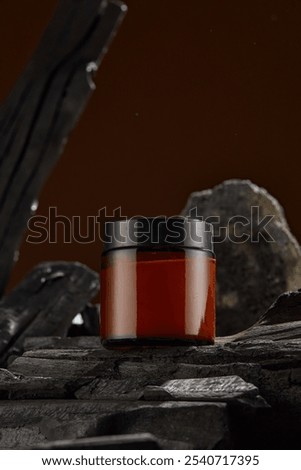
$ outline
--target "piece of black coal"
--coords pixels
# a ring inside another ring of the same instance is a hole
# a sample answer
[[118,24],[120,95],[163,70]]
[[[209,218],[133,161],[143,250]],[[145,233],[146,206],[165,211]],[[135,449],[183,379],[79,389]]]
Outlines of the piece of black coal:
[[32,59],[0,111],[0,290],[2,294],[12,267],[17,256],[17,251],[29,217],[36,204],[36,200],[46,179],[60,156],[72,129],[76,124],[90,96],[95,88],[91,76],[97,69],[126,11],[125,5],[117,0],[91,0],[87,1],[61,0],[53,18],[48,27]]
[[22,349],[25,338],[36,336],[65,336],[76,313],[82,310],[85,306],[97,293],[99,289],[99,279],[96,273],[80,263],[56,262],[48,262],[38,266],[10,293],[0,301],[0,358],[2,363],[9,354],[18,354]]
[[246,382],[238,376],[221,376],[219,377],[169,380],[160,386],[149,386],[144,389],[144,398],[148,400],[157,400],[164,401],[168,400],[185,401],[217,401],[234,403],[245,399],[249,402],[253,401],[256,404],[264,405],[264,400],[258,397],[259,393],[258,388],[252,384]]

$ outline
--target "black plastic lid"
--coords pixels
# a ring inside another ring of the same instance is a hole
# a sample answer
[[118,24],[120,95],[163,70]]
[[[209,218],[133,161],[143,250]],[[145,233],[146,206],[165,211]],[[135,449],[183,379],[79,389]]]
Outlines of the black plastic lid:
[[105,223],[105,232],[103,253],[115,249],[128,248],[161,249],[184,248],[192,248],[209,251],[213,253],[213,226],[210,224],[199,219],[177,216],[179,217],[158,217],[152,218],[142,217],[123,220],[111,221]]

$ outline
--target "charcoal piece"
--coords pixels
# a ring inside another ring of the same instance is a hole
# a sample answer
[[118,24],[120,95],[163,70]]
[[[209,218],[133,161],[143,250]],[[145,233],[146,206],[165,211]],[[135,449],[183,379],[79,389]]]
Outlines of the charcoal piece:
[[293,321],[295,322],[290,322],[278,324],[263,324],[259,323],[248,329],[231,337],[226,337],[227,341],[235,342],[236,341],[264,340],[273,341],[301,339],[301,321]]
[[[234,342],[220,341],[216,345],[200,347],[119,351],[106,351],[100,345],[97,349],[92,338],[81,338],[85,349],[75,347],[75,340],[80,347],[79,339],[41,338],[49,349],[37,349],[26,352],[11,364],[8,371],[0,371],[0,380],[11,394],[9,398],[20,396],[31,398],[32,389],[27,385],[32,381],[37,390],[36,398],[45,398],[45,384],[49,383],[49,390],[57,394],[57,398],[69,398],[69,400],[33,401],[27,398],[25,407],[18,400],[10,407],[11,400],[0,402],[0,429],[9,429],[12,442],[26,442],[28,447],[29,441],[20,437],[20,428],[30,429],[36,443],[44,441],[46,435],[51,440],[85,437],[95,435],[151,432],[170,448],[223,448],[234,445],[231,432],[229,445],[229,417],[232,423],[231,428],[243,442],[242,447],[249,443],[264,445],[271,442],[289,446],[284,437],[295,447],[294,431],[301,426],[301,339],[270,340],[264,339],[248,339]],[[226,395],[215,396],[215,400],[228,402],[228,408],[216,409],[217,402],[211,402],[212,408],[207,409],[209,396],[198,396],[199,401],[189,401],[188,397],[182,396],[181,402],[171,397],[140,396],[141,389],[157,386],[162,390],[165,381],[185,379],[205,379],[208,384],[208,377],[214,378],[215,384],[231,384],[233,374],[245,381],[235,378],[234,384],[242,394],[233,399]],[[212,429],[206,429],[200,433],[202,419],[215,423]],[[266,325],[261,328],[286,327],[285,323],[278,325]],[[67,344],[74,344],[68,349],[61,349],[58,343]],[[260,438],[255,439],[256,423],[260,428]],[[36,434],[37,421],[41,426],[42,434]],[[245,382],[251,383],[249,396],[245,386]],[[74,425],[70,431],[68,426],[74,419]],[[273,408],[267,408],[264,399]],[[53,421],[46,427],[49,417]],[[291,331],[294,324],[299,322],[291,322]]]
[[149,384],[163,382],[167,377],[171,377],[177,370],[177,365],[173,360],[167,359],[162,362],[152,363],[150,359],[150,361],[140,362],[136,361],[126,360],[121,361],[118,365],[118,372],[121,378],[126,379],[133,377],[137,380],[143,381],[147,381]]
[[74,321],[68,331],[68,336],[72,337],[83,336],[99,336],[99,312],[100,308],[99,304],[94,305],[88,304],[80,314],[82,318],[82,323],[77,325]]
[[115,0],[92,0],[86,1],[60,0],[58,8],[43,37],[38,48],[29,64],[0,111],[0,221],[0,294],[2,293],[13,265],[20,242],[33,206],[47,177],[61,154],[70,132],[77,122],[89,98],[95,87],[90,74],[96,71],[126,11],[125,5]]
[[301,251],[298,243],[289,230],[282,207],[265,189],[259,187],[247,180],[229,180],[211,189],[191,194],[183,213],[187,216],[193,208],[197,208],[198,215],[214,223],[215,231],[215,249],[217,260],[217,334],[221,336],[234,334],[247,328],[254,324],[277,297],[285,291],[301,288]]
[[25,338],[35,336],[56,335],[65,336],[74,317],[98,291],[99,287],[98,275],[81,263],[51,262],[39,265],[9,294],[0,301],[0,358],[3,363],[8,354],[18,354],[22,349]]
[[148,433],[142,433],[138,434],[133,434],[110,436],[99,436],[90,438],[54,441],[55,442],[48,442],[44,444],[40,444],[36,449],[51,450],[101,450],[109,450],[113,449],[120,450],[137,450],[141,449],[146,450],[154,450],[161,449],[159,441],[152,435]]
[[75,397],[79,399],[110,400],[139,400],[143,395],[144,386],[147,384],[147,379],[130,378],[132,379],[96,379],[88,384],[83,386],[76,391]]
[[[55,356],[51,359],[40,357],[42,358],[32,358],[26,354],[18,358],[9,366],[9,370],[14,373],[23,373],[24,376],[29,377],[52,377],[58,379],[75,379],[87,378],[94,379],[95,376],[102,375],[104,366],[103,361],[92,360],[86,361],[77,360],[76,353],[73,359],[67,359],[65,360]],[[72,349],[71,353],[75,351]]]
[[86,329],[88,335],[95,336],[99,335],[99,323],[100,307],[98,303],[98,305],[94,305],[88,304],[85,308],[81,313],[83,320],[85,329]]
[[155,402],[143,406],[142,408],[129,410],[125,413],[116,413],[115,417],[111,417],[111,426],[118,430],[118,433],[131,433],[150,432],[160,439],[167,439],[177,441],[181,441],[190,443],[190,448],[205,449],[213,449],[220,445],[227,449],[230,436],[227,405],[223,403],[193,402],[168,402],[155,404]]
[[19,426],[15,423],[12,427],[8,427],[0,428],[0,450],[12,450],[31,449],[37,442],[41,443],[46,441],[45,436],[41,433],[40,428],[38,424],[33,424],[29,426]]
[[279,296],[276,300],[261,317],[259,320],[259,325],[272,325],[279,324],[287,322],[294,322],[301,321],[301,290],[286,292]]
[[[92,417],[93,424],[97,429],[98,435],[115,434],[122,434],[151,433],[161,440],[177,443],[186,443],[191,448],[214,448],[218,445],[228,445],[229,435],[229,427],[227,405],[220,403],[190,403],[184,402],[148,403],[142,402],[79,400],[26,400],[14,402],[14,407],[11,401],[0,401],[0,448],[31,448],[44,441],[46,436],[50,433],[59,433],[57,423],[71,427],[74,419],[80,427],[80,419],[86,421],[86,433],[94,432],[92,428],[87,425],[87,418]],[[32,439],[28,438],[26,431],[22,433],[23,428],[33,435]],[[10,434],[10,446],[5,433],[6,429]],[[48,419],[52,420],[47,429],[45,428]]]
[[100,338],[98,337],[68,337],[64,338],[60,337],[47,336],[45,337],[30,337],[25,339],[24,344],[24,351],[33,351],[39,349],[45,349],[43,350],[52,349],[96,349],[101,348],[104,352],[108,351],[101,347]]
[[17,400],[32,399],[43,399],[74,398],[74,394],[77,389],[93,379],[89,378],[76,378],[76,380],[65,378],[43,377],[27,377],[19,374],[15,374],[4,369],[0,369],[0,398],[3,399]]
[[[105,390],[108,380],[112,380],[112,387],[116,386],[115,391],[115,399],[118,395],[118,388],[125,379],[126,392],[123,398],[126,400],[126,394],[131,400],[139,397],[140,388],[148,385],[159,386],[171,379],[199,378],[237,375],[259,388],[260,395],[271,405],[294,406],[296,410],[301,410],[300,385],[297,381],[301,362],[301,339],[268,340],[263,338],[228,342],[211,346],[184,348],[175,348],[161,350],[153,349],[138,351],[107,351],[100,348],[95,350],[93,342],[90,349],[52,349],[28,351],[14,361],[9,367],[10,372],[27,377],[50,377],[63,381],[72,381],[73,385],[72,392],[81,399],[88,398],[101,399],[101,393],[107,401],[108,397]],[[292,376],[296,377],[295,383],[290,382]],[[117,400],[123,399],[121,393]],[[272,326],[265,326],[261,328],[272,328]],[[277,325],[283,327],[287,324]]]
[[258,379],[262,371],[262,367],[258,364],[252,363],[230,362],[226,364],[213,364],[209,365],[185,364],[179,363],[176,371],[171,377],[175,379],[182,379],[203,378],[212,377],[231,376],[236,375],[238,376],[247,382],[251,382],[255,385],[254,380],[257,385]]
[[86,438],[93,436],[97,436],[99,433],[99,419],[97,415],[93,416],[87,415],[88,416],[83,416],[77,417],[70,417],[70,421],[66,421],[63,417],[59,417],[55,418],[49,417],[40,421],[39,426],[42,434],[46,437],[48,441],[55,441],[65,439],[72,440]]
[[168,400],[185,401],[217,401],[239,404],[245,404],[256,407],[268,407],[267,403],[259,395],[258,388],[252,384],[246,382],[238,376],[222,376],[218,377],[197,379],[182,379],[170,380],[159,386],[149,386],[144,389],[144,398],[147,400],[155,400],[164,401]]

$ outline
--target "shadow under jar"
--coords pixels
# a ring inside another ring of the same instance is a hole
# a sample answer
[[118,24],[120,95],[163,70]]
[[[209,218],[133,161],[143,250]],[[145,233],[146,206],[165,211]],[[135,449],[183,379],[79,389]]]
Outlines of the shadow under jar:
[[215,335],[215,259],[212,243],[212,226],[198,219],[180,217],[135,218],[106,223],[104,248],[102,256],[101,275],[101,337],[103,345],[108,348],[117,348],[213,344]]

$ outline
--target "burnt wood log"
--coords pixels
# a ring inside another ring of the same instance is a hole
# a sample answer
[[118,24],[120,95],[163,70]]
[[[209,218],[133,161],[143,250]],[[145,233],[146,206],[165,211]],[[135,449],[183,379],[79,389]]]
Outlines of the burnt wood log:
[[80,263],[56,262],[49,262],[38,266],[22,281],[20,285],[0,301],[0,362],[4,362],[8,355],[20,354],[25,338],[34,336],[57,335],[62,336],[66,334],[75,315],[84,308],[89,301],[96,295],[99,289],[99,279],[96,273]]
[[94,88],[91,75],[98,67],[119,24],[126,10],[125,5],[116,0],[61,0],[57,10],[45,33],[37,50],[9,97],[0,110],[0,290],[0,296],[3,291],[14,262],[19,245],[34,203],[38,196],[44,182],[61,154],[70,132],[77,122]]

